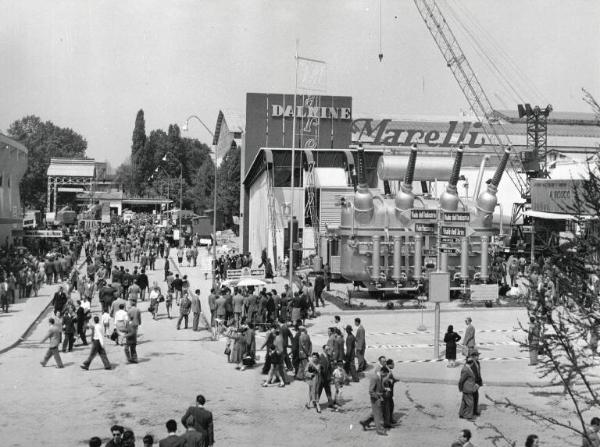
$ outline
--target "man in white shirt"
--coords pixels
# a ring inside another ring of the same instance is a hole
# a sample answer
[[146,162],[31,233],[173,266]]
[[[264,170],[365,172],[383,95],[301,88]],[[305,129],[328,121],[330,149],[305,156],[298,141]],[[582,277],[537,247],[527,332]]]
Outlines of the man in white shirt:
[[127,312],[125,309],[125,304],[119,304],[119,310],[115,311],[114,321],[115,327],[119,335],[119,339],[117,340],[117,344],[122,343],[127,330],[127,324],[129,321],[129,317]]
[[99,354],[103,363],[105,369],[108,370],[112,369],[111,365],[107,357],[106,352],[104,348],[104,335],[102,327],[100,323],[100,319],[98,316],[94,316],[94,319],[91,350],[89,356],[83,363],[80,367],[85,370],[88,370],[91,363],[97,354]]

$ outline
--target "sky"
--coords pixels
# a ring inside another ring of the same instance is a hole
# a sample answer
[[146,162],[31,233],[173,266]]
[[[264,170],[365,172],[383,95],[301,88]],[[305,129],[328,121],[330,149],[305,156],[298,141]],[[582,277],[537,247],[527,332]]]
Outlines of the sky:
[[[323,60],[327,65],[327,94],[353,96],[353,117],[435,116],[457,115],[469,107],[421,18],[413,0],[0,0],[0,86],[1,90],[0,131],[4,132],[13,121],[32,114],[79,132],[88,142],[87,155],[117,167],[129,155],[136,111],[144,109],[147,132],[176,123],[181,125],[189,115],[197,115],[213,129],[220,109],[245,112],[245,93],[294,93],[296,45],[301,56]],[[592,111],[581,98],[583,86],[600,100],[600,40],[598,36],[600,2],[591,0],[437,0],[495,109],[515,108],[519,102],[553,106],[555,111]],[[210,134],[198,123],[191,120],[189,135],[210,144]]]

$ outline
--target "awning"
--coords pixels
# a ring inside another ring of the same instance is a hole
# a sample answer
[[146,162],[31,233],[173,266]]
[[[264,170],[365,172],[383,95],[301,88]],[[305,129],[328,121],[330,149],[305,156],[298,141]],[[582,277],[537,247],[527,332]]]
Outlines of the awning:
[[594,216],[584,215],[586,216],[576,216],[571,214],[563,213],[554,213],[537,211],[531,210],[526,210],[523,214],[531,217],[544,219],[555,220],[574,220],[585,219],[583,220],[594,218]]

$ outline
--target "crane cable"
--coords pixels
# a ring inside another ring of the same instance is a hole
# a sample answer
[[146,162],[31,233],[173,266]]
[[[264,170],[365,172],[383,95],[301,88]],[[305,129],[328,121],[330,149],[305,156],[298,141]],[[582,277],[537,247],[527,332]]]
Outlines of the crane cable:
[[472,28],[474,29],[478,36],[482,36],[483,40],[487,40],[487,43],[491,48],[490,54],[495,54],[500,57],[500,61],[505,63],[506,73],[516,75],[517,81],[525,94],[544,103],[544,96],[538,88],[535,82],[533,82],[522,68],[517,65],[514,60],[506,51],[503,46],[498,43],[487,29],[479,24],[470,11],[459,1],[455,1],[456,6],[460,11],[460,15],[464,17],[470,23]]

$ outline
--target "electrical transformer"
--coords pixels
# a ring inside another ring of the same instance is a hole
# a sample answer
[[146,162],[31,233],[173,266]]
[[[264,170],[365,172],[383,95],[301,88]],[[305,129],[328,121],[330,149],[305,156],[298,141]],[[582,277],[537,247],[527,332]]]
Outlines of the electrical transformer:
[[[352,198],[341,202],[341,220],[337,235],[339,241],[340,271],[343,278],[361,283],[374,295],[389,294],[414,295],[423,293],[428,283],[428,273],[433,270],[451,273],[455,288],[467,291],[467,285],[473,282],[484,283],[488,282],[490,237],[498,233],[493,221],[493,214],[498,202],[496,194],[510,154],[510,149],[506,149],[492,179],[474,201],[467,201],[459,197],[457,189],[463,155],[462,147],[458,149],[454,161],[446,157],[424,157],[425,163],[417,163],[418,149],[414,144],[408,157],[399,155],[382,155],[378,162],[378,178],[385,181],[400,181],[395,196],[374,194],[369,188],[366,180],[364,149],[360,147],[357,154],[357,167],[358,185]],[[438,199],[415,195],[412,185],[417,165],[424,172],[418,172],[418,178],[440,179],[449,174],[447,186]],[[482,176],[480,174],[476,190],[480,191]]]

